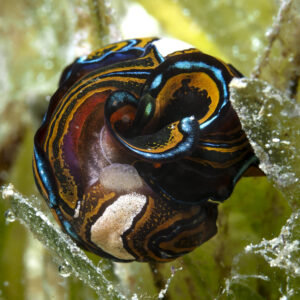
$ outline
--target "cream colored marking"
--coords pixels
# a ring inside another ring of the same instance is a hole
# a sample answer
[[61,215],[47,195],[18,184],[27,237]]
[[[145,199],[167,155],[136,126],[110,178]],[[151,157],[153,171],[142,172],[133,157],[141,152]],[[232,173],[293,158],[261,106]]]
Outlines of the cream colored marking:
[[107,207],[103,214],[91,227],[91,241],[94,243],[104,251],[119,259],[128,260],[136,259],[123,247],[122,234],[130,228],[134,219],[140,212],[146,203],[146,196],[135,193],[124,195],[119,197],[114,203]]
[[133,166],[126,164],[114,163],[102,169],[99,178],[101,184],[105,188],[115,192],[132,192],[142,187],[143,183],[137,171]]
[[114,143],[113,143],[112,139],[109,134],[107,128],[104,126],[103,126],[100,133],[99,139],[101,154],[107,163],[111,164],[112,163],[116,161],[120,161],[122,158],[118,149]]
[[103,126],[100,133],[100,146],[101,152],[103,156],[109,164],[113,163],[111,161],[106,154],[104,147],[103,136],[105,128],[104,126]]
[[81,201],[79,200],[77,203],[77,205],[75,209],[73,217],[76,218],[80,217],[79,216],[79,213],[81,205]]
[[162,56],[167,56],[167,55],[177,51],[186,50],[191,48],[195,48],[195,47],[187,43],[176,39],[170,38],[163,38],[153,42],[159,52]]

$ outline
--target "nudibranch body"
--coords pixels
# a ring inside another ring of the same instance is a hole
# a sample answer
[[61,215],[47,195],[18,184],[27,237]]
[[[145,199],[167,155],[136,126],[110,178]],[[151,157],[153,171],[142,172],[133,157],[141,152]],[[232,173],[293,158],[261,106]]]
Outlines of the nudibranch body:
[[238,118],[229,101],[229,90],[228,85],[232,78],[242,76],[235,68],[192,47],[169,51],[172,41],[154,38],[128,40],[109,45],[75,61],[62,74],[58,89],[51,99],[48,110],[40,127],[35,135],[33,167],[37,185],[60,225],[80,246],[101,256],[118,261],[170,261],[193,250],[216,233],[217,201],[223,201],[229,197],[237,181],[250,166],[257,166],[257,160],[242,129]]

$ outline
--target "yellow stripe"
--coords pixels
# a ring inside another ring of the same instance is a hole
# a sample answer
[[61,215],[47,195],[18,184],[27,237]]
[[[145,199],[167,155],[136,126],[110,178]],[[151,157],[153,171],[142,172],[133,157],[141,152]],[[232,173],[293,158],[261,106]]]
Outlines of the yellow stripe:
[[[44,150],[47,151],[46,146],[48,142],[49,144],[49,150],[51,149],[50,145],[52,145],[53,141],[56,137],[57,130],[59,126],[59,123],[65,111],[68,107],[68,105],[67,104],[63,111],[59,112],[59,116],[57,116],[58,112],[52,117],[52,120],[49,125],[48,128],[52,127],[52,126],[55,121],[55,125],[54,125],[52,134],[50,136],[47,132],[47,139],[44,144]],[[118,88],[111,86],[105,86],[107,87],[102,87],[91,91],[83,97],[81,97],[79,101],[76,101],[76,104],[72,110],[72,112],[68,117],[66,121],[67,125],[71,119],[72,119],[75,112],[78,108],[87,98],[96,93],[99,93],[108,90],[114,91]],[[79,89],[79,91],[70,98],[68,99],[67,100],[65,96],[61,102],[61,105],[67,101],[70,105],[78,96],[84,90],[97,83],[96,81],[90,81],[90,83],[89,84],[81,85],[83,89]],[[128,83],[129,82],[128,78],[132,82],[134,82],[142,84],[145,82],[145,79],[141,79],[122,77],[108,77],[110,78],[105,78],[105,81],[101,78],[101,82],[103,82],[113,80],[120,81]],[[56,121],[55,117],[57,117]]]
[[198,147],[202,149],[204,149],[210,151],[215,151],[224,153],[235,152],[245,147],[246,146],[248,146],[248,141],[246,141],[242,144],[234,147],[228,148],[223,148],[215,147],[203,146],[199,145]]
[[204,160],[199,158],[191,157],[185,157],[185,159],[208,166],[210,166],[214,168],[218,168],[223,169],[228,168],[233,165],[237,162],[240,161],[249,153],[250,149],[247,149],[247,150],[237,157],[235,159],[226,161],[226,162],[221,163],[208,160]]
[[[179,89],[182,85],[182,80],[190,80],[187,86],[197,88],[200,90],[206,90],[211,100],[211,104],[209,106],[209,110],[205,116],[198,120],[199,124],[201,124],[207,120],[212,116],[216,109],[219,103],[220,99],[220,95],[219,90],[216,83],[210,76],[203,72],[193,72],[189,73],[179,74],[168,79],[157,96],[156,103],[156,107],[153,118],[154,121],[159,118],[169,104],[172,99],[174,92]],[[201,105],[201,99],[198,104]]]
[[150,37],[148,38],[139,38],[136,40],[140,40],[135,46],[135,47],[139,47],[144,48],[149,44],[155,40],[157,40],[157,38],[155,37]]
[[169,139],[166,144],[157,144],[157,147],[149,149],[141,148],[135,146],[129,143],[125,140],[119,135],[118,134],[118,138],[121,140],[131,148],[147,153],[161,153],[169,150],[174,148],[181,142],[183,138],[183,134],[178,130],[178,127],[179,121],[172,123],[167,127],[171,127],[170,130],[170,135]]
[[[56,111],[51,118],[53,120],[49,123],[48,128],[52,127],[52,125],[56,118],[58,114],[63,114],[63,112],[59,112],[61,106],[65,104],[66,101],[71,102],[81,91],[80,87],[86,88],[98,82],[103,82],[111,80],[117,80],[125,82],[129,80],[139,82],[142,84],[146,81],[146,79],[142,79],[131,77],[118,77],[114,76],[105,78],[101,78],[100,80],[94,80],[100,77],[114,72],[124,72],[129,71],[133,69],[138,70],[150,70],[154,68],[159,64],[155,57],[155,56],[152,50],[147,56],[138,59],[135,61],[143,60],[149,57],[153,58],[153,66],[146,67],[144,66],[137,66],[133,65],[126,68],[122,67],[113,68],[91,76],[84,77],[84,79],[81,79],[80,85],[75,86],[62,98],[57,107]],[[79,90],[73,97],[69,98],[70,94],[74,91],[75,88]],[[45,141],[44,146],[48,143],[49,136],[47,133]],[[48,149],[44,148],[45,152]]]
[[98,57],[102,56],[106,52],[104,51],[113,52],[111,53],[116,52],[127,46],[129,43],[129,41],[121,41],[121,42],[110,44],[102,48],[96,50],[92,52],[87,56],[87,60],[93,59],[95,56]]
[[233,144],[238,142],[244,139],[246,139],[244,132],[240,137],[232,140],[221,140],[205,139],[199,139],[199,143],[216,143],[220,144],[222,143],[229,144]]
[[[76,201],[78,197],[77,185],[76,185],[74,180],[62,157],[62,142],[65,135],[69,129],[69,125],[79,107],[92,95],[99,92],[106,91],[108,88],[112,91],[118,89],[113,87],[104,87],[88,92],[84,97],[80,98],[80,101],[76,101],[76,104],[68,116],[64,126],[63,131],[57,142],[59,148],[58,159],[60,163],[61,169],[63,170],[62,174],[69,179],[69,188],[67,193],[64,193],[62,188],[59,188],[59,194],[62,199],[73,209],[76,207]],[[57,132],[60,125],[60,121],[63,116],[64,112],[68,107],[67,105],[60,114],[55,122],[53,130],[51,136],[49,140],[49,145],[47,150],[46,147],[46,142],[44,146],[46,152],[48,150],[51,166],[54,162],[53,143],[57,136]],[[121,77],[114,77],[110,78],[106,78],[106,81],[113,79],[117,81],[127,82],[132,81],[137,82],[142,84],[146,81],[144,79],[134,78],[134,80],[130,77],[131,78]],[[76,94],[72,96],[68,102],[71,104],[83,90],[79,90]],[[91,81],[90,84],[85,86],[84,85],[84,89],[96,83]],[[61,187],[60,183],[57,184]],[[51,124],[54,122],[52,120]]]

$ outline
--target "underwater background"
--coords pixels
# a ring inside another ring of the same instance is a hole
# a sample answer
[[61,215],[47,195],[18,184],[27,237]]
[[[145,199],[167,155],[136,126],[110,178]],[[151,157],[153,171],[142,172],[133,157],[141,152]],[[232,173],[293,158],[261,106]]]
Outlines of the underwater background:
[[[299,142],[300,123],[299,119],[300,37],[300,1],[194,0],[112,0],[108,1],[94,0],[37,0],[0,0],[0,182],[2,193],[0,202],[0,299],[187,299],[300,299],[300,246],[299,185],[300,171]],[[231,197],[219,206],[218,234],[191,253],[170,263],[160,264],[132,263],[127,264],[115,263],[81,251],[60,232],[44,201],[35,187],[32,172],[33,135],[40,124],[51,97],[57,87],[62,69],[77,57],[117,40],[146,36],[173,37],[194,45],[202,51],[231,63],[249,79],[232,87],[234,105],[267,177],[244,178],[239,181]]]

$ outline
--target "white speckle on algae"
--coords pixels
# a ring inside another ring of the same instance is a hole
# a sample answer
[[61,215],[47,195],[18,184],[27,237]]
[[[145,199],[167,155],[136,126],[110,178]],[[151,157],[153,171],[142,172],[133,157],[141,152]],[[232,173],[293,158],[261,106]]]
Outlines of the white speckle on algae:
[[288,274],[292,276],[296,276],[300,275],[300,263],[299,259],[294,259],[298,257],[300,249],[300,242],[297,238],[297,232],[299,233],[300,228],[299,221],[300,210],[296,211],[298,212],[293,213],[282,228],[279,236],[273,239],[269,240],[263,239],[260,243],[247,245],[245,248],[245,253],[253,253],[261,255],[268,262],[271,267],[276,267],[280,268],[285,269]]
[[[300,198],[300,187],[298,183],[300,175],[300,171],[299,136],[300,128],[299,115],[299,105],[290,99],[267,83],[258,79],[240,78],[235,78],[230,82],[231,102],[239,117],[243,127],[256,154],[260,161],[260,167],[268,177],[275,185],[287,198],[291,206],[295,206]],[[282,114],[283,110],[286,113]]]

